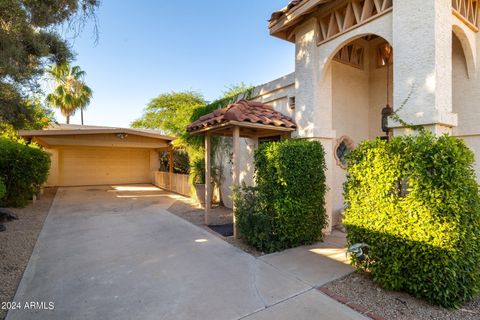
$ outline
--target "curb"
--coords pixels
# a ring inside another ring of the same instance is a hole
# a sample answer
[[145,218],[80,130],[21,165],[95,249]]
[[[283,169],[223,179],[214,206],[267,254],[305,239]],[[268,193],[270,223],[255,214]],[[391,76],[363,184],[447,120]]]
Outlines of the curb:
[[322,288],[318,288],[318,290],[331,298],[344,305],[363,315],[368,317],[374,320],[386,320],[385,318],[374,313],[372,311],[365,307],[354,303],[346,298],[335,293],[329,289],[324,287],[320,287]]

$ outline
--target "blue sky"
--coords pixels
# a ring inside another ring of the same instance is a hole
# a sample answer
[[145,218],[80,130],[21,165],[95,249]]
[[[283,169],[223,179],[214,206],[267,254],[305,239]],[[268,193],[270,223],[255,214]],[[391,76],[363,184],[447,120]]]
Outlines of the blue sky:
[[[75,63],[87,72],[86,81],[94,91],[94,97],[85,114],[85,124],[128,127],[131,121],[141,116],[143,108],[153,98],[162,93],[174,91],[193,90],[201,93],[210,101],[219,97],[228,86],[242,81],[248,84],[261,84],[294,71],[294,44],[269,36],[267,22],[272,12],[286,5],[289,0],[189,0],[179,1],[169,0],[151,1],[103,0],[98,11],[99,41],[95,46],[91,26],[87,26],[81,35],[75,39],[73,47],[77,55]],[[71,123],[80,123],[79,113],[72,118]],[[66,120],[57,112],[57,120],[62,123]]]

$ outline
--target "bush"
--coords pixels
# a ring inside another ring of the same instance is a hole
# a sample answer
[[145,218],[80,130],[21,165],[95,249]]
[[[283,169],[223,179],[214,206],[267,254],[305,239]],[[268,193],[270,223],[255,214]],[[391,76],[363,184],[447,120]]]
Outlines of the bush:
[[345,200],[347,205],[344,222],[347,228],[349,245],[363,243],[368,245],[365,259],[351,258],[357,267],[371,272],[374,281],[387,289],[406,291],[416,296],[445,307],[458,307],[478,293],[480,288],[480,202],[479,191],[473,168],[474,156],[462,140],[449,136],[435,137],[429,133],[422,133],[417,136],[402,136],[393,138],[390,142],[377,140],[364,142],[349,156],[348,178],[345,187]]
[[0,179],[0,200],[5,196],[6,192],[6,188],[4,183],[2,179]]
[[320,142],[290,139],[279,142],[268,143],[261,146],[255,155],[256,188],[243,188],[237,191],[234,197],[236,209],[236,215],[240,232],[250,244],[262,251],[271,252],[306,244],[312,243],[321,239],[323,230],[326,225],[326,217],[324,205],[324,198],[326,190],[325,179],[325,157],[323,148]]
[[29,146],[4,138],[0,138],[0,178],[3,179],[6,189],[6,193],[0,204],[6,206],[24,206],[31,197],[37,192],[47,179],[50,166],[50,158],[47,153],[34,146]]

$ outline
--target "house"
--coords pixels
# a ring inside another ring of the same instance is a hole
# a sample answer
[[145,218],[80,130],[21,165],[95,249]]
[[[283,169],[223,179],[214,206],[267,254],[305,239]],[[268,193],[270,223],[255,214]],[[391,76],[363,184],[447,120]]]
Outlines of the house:
[[[381,116],[391,113],[390,105],[405,123],[423,126],[438,135],[446,133],[463,138],[476,154],[477,160],[476,172],[480,175],[480,85],[478,78],[478,65],[479,35],[478,20],[479,0],[295,0],[283,9],[273,14],[269,24],[270,34],[295,45],[295,72],[256,88],[254,100],[270,105],[295,121],[297,129],[292,136],[321,141],[327,153],[327,182],[329,190],[325,200],[329,218],[329,229],[339,224],[343,208],[342,187],[346,177],[344,154],[364,140],[410,133],[402,124]],[[254,138],[244,138],[240,147],[240,181],[252,183],[252,153],[259,141]],[[226,174],[223,193],[228,195],[231,176]]]
[[62,124],[63,125],[54,125],[44,130],[20,130],[19,135],[28,140],[33,141],[44,147],[47,152],[51,154],[51,166],[46,186],[75,186],[144,183],[153,183],[155,172],[159,170],[158,151],[163,150],[170,150],[170,145],[174,138],[166,136],[155,130],[148,130]]

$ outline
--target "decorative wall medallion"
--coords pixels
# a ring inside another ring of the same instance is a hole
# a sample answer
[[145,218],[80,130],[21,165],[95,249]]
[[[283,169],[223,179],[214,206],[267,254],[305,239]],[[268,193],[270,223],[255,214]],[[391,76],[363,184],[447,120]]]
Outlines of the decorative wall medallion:
[[353,150],[355,146],[353,140],[346,136],[344,136],[339,139],[338,140],[334,155],[337,163],[341,168],[346,169],[347,165],[347,163],[346,159],[349,153]]

